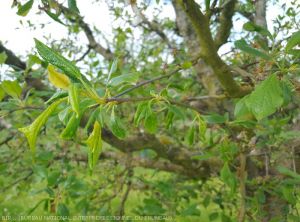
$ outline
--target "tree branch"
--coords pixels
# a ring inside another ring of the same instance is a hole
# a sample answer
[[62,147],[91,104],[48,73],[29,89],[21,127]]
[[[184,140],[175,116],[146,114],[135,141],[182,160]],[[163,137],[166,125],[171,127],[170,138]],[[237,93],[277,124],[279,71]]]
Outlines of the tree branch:
[[229,37],[232,26],[232,18],[234,14],[235,10],[235,8],[236,0],[229,0],[222,10],[219,18],[220,22],[215,39],[215,44],[217,49],[227,42],[228,37]]
[[137,4],[136,0],[130,0],[130,4],[133,11],[148,27],[151,31],[153,31],[159,35],[163,41],[165,41],[170,48],[173,48],[172,45],[169,40],[165,33],[160,29],[159,25],[155,22],[150,22],[140,10],[137,5]]
[[[122,96],[134,90],[143,86],[154,82],[165,78],[168,78],[175,74],[179,71],[183,69],[182,65],[178,66],[173,70],[165,74],[154,78],[149,80],[146,80],[136,84],[136,85],[132,87],[127,89],[113,97],[113,98],[117,98]],[[197,58],[191,61],[192,65],[198,64],[197,63],[200,57],[197,57]]]
[[0,53],[4,53],[3,52],[7,55],[7,60],[6,58],[5,64],[9,65],[10,66],[15,70],[18,71],[27,69],[26,68],[26,63],[24,62],[20,59],[10,50],[6,48],[0,43]]
[[[186,146],[182,148],[175,146],[175,144],[166,145],[162,144],[158,138],[153,135],[149,134],[143,134],[133,135],[129,137],[124,140],[122,140],[113,135],[109,130],[103,128],[102,133],[102,137],[104,141],[123,152],[126,153],[143,150],[144,149],[150,149],[156,152],[159,157],[167,160],[171,163],[183,167],[183,174],[191,178],[198,178],[205,179],[218,172],[221,166],[221,164],[219,160],[213,158],[209,160],[197,161],[199,160],[193,160],[194,153],[190,152]],[[154,164],[149,160],[145,161],[136,161],[137,165],[141,164],[143,165]],[[160,164],[161,168],[163,166],[168,167],[164,164]],[[177,168],[178,171],[181,168]],[[135,164],[135,161],[132,162]]]
[[198,39],[201,46],[201,56],[207,65],[211,67],[214,73],[217,77],[223,88],[226,90],[230,97],[240,97],[248,93],[249,89],[245,89],[239,86],[235,81],[231,72],[231,70],[221,59],[217,53],[217,49],[214,43],[210,29],[208,20],[206,16],[200,11],[199,6],[194,0],[176,0],[180,5],[183,9],[191,21],[197,34]]
[[79,14],[72,11],[66,7],[54,0],[53,1],[57,6],[68,20],[73,23],[77,22],[84,32],[89,42],[90,47],[96,51],[98,53],[102,55],[105,59],[110,60],[114,58],[114,54],[108,49],[105,48],[100,44],[96,41],[92,31],[88,24],[84,21],[83,17],[79,15]]
[[[24,70],[25,72],[26,68],[26,63],[24,62],[18,57],[10,50],[8,49],[0,43],[0,53],[5,52],[6,56],[7,54],[7,60],[6,58],[5,64],[9,66],[16,71]],[[25,78],[27,85],[38,90],[45,90],[46,86],[45,85],[40,79],[34,78],[29,75],[28,74]]]

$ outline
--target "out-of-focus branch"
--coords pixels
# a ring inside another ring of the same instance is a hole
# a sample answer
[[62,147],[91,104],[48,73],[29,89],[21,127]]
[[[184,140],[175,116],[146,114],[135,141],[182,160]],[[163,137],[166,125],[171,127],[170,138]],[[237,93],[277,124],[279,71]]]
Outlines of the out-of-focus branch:
[[146,17],[141,11],[138,7],[137,4],[136,0],[130,0],[130,4],[133,11],[143,22],[144,23],[147,25],[150,30],[156,33],[160,36],[162,40],[166,42],[171,49],[172,47],[172,45],[165,33],[161,30],[160,26],[154,21],[155,22],[150,22]]
[[6,186],[1,188],[0,192],[4,192],[8,189],[9,189],[15,185],[21,182],[21,181],[25,181],[29,179],[33,173],[32,169],[31,171],[30,169],[29,172],[24,176],[15,180],[15,181],[10,184]]
[[[102,137],[104,141],[123,152],[126,153],[148,149],[155,151],[160,158],[167,160],[171,163],[180,166],[183,170],[181,174],[191,178],[207,178],[219,171],[221,164],[219,160],[213,159],[201,161],[193,160],[194,153],[190,152],[187,147],[177,147],[176,144],[170,144],[166,145],[161,142],[156,136],[149,134],[139,134],[130,136],[126,139],[122,140],[113,135],[109,130],[103,129],[102,133]],[[132,163],[135,164],[140,165],[150,165],[155,163],[150,160],[139,161],[137,160]],[[167,165],[164,163],[160,163],[162,164],[156,165],[162,167],[173,166],[175,165]],[[177,168],[178,171],[181,168]]]
[[21,70],[25,70],[26,68],[26,63],[24,62],[20,59],[10,50],[6,48],[0,43],[0,53],[4,53],[3,52],[7,55],[7,60],[6,58],[5,64],[9,65],[10,66],[15,70],[17,71]]
[[[5,52],[6,56],[7,54],[7,59],[5,60],[5,64],[6,64],[16,71],[24,70],[25,72],[26,68],[26,63],[24,62],[18,57],[10,50],[8,49],[0,43],[0,53]],[[34,88],[38,90],[44,90],[46,87],[44,83],[39,79],[35,78],[33,78],[29,75],[28,74],[25,78],[25,80],[28,86],[32,88]]]
[[[265,28],[266,29],[268,29],[267,25],[266,14],[266,0],[256,0],[255,3],[255,13],[254,22],[255,24]],[[268,44],[268,39],[264,36],[260,36],[260,38],[267,46]]]
[[235,10],[235,8],[236,0],[229,0],[222,10],[219,19],[220,22],[215,39],[215,44],[217,49],[225,43],[227,42],[232,26],[232,18],[234,14]]
[[266,0],[256,0],[255,3],[255,15],[254,20],[255,24],[261,26],[265,28],[267,28],[266,13]]
[[89,45],[88,48],[86,51],[82,56],[75,60],[77,62],[78,62],[84,59],[89,53],[91,49],[91,48]]
[[73,23],[77,22],[84,32],[89,42],[89,46],[93,49],[98,53],[102,55],[105,59],[110,60],[114,58],[114,55],[108,47],[107,49],[97,42],[94,36],[93,32],[87,23],[86,23],[81,15],[73,11],[54,0],[53,1],[54,4],[55,2],[56,7],[63,13],[67,20],[68,20]]

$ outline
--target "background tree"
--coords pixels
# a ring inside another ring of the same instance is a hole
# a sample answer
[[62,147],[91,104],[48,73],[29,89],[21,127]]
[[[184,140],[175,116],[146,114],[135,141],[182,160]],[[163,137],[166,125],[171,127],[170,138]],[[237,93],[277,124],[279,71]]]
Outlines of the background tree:
[[[0,121],[1,133],[1,185],[0,208],[2,216],[27,215],[163,215],[173,217],[164,219],[183,221],[298,221],[300,169],[298,90],[299,80],[299,5],[297,1],[291,3],[296,7],[289,7],[282,3],[282,13],[273,23],[272,31],[268,30],[266,19],[266,0],[248,1],[224,0],[202,1],[187,0],[159,1],[94,1],[94,5],[106,3],[114,20],[112,27],[113,36],[106,36],[98,29],[88,24],[74,0],[64,1],[46,0],[15,1],[11,6],[17,9],[17,16],[26,16],[32,8],[38,7],[39,16],[46,16],[68,29],[69,37],[57,42],[50,38],[35,39],[36,50],[24,58],[20,58],[2,44],[0,46],[0,62],[11,67],[1,80],[0,95],[1,117]],[[172,6],[176,16],[175,21],[163,15],[166,7]],[[241,19],[246,19],[242,31],[237,33],[232,24]],[[78,40],[81,34],[85,35],[89,45],[81,45]],[[219,50],[225,46],[230,47],[230,51],[222,55]],[[281,4],[271,0],[269,10],[272,4]],[[40,28],[30,22],[33,28]]]

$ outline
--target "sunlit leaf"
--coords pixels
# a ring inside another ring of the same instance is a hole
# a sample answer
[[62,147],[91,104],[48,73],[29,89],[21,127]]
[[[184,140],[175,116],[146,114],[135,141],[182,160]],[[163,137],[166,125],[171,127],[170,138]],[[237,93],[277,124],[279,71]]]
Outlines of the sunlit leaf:
[[65,75],[55,70],[55,67],[52,65],[48,65],[47,69],[48,71],[48,76],[49,80],[55,87],[63,89],[68,89],[69,85],[70,85],[70,81],[68,77],[68,76]]

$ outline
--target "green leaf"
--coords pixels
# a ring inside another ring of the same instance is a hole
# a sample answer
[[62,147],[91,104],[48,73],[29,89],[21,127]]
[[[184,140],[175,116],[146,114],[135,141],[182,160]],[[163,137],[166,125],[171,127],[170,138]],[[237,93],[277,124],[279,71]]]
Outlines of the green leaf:
[[148,103],[146,102],[141,103],[139,104],[135,113],[134,119],[134,123],[137,127],[138,125],[141,121],[142,119],[146,117],[148,108]]
[[210,0],[205,0],[205,7],[206,11],[209,11],[210,9]]
[[283,99],[284,101],[283,106],[286,106],[287,105],[292,101],[294,92],[295,88],[294,90],[294,85],[292,84],[288,78],[283,78],[281,82],[280,83],[281,89],[282,87]]
[[58,184],[60,176],[61,175],[60,171],[55,171],[51,172],[48,176],[47,180],[48,182],[48,186],[50,186],[50,187]]
[[201,116],[198,116],[198,124],[199,136],[200,140],[204,142],[205,141],[205,137],[207,126],[206,122],[205,122]]
[[187,135],[187,139],[188,143],[190,146],[194,144],[195,136],[195,127],[193,126],[192,125],[188,131]]
[[239,40],[234,43],[236,48],[237,48],[245,52],[254,56],[260,57],[267,60],[271,60],[272,58],[271,56],[266,53],[254,48],[253,48],[247,44],[247,43],[244,39],[240,39],[242,40]]
[[146,116],[148,117],[146,117],[144,125],[146,130],[150,133],[154,134],[156,132],[157,128],[157,124],[158,124],[157,120],[157,116],[151,111],[151,113]]
[[297,58],[299,58],[300,56],[300,50],[298,49],[291,49],[288,51],[288,55],[289,54]]
[[4,64],[7,58],[7,56],[5,52],[1,52],[3,53],[0,53],[0,64]]
[[254,118],[254,117],[251,111],[247,106],[246,103],[247,98],[248,100],[249,94],[241,99],[236,103],[234,113],[235,119],[240,120],[253,120]]
[[56,14],[51,12],[52,11],[47,10],[45,11],[47,15],[55,21],[65,26],[67,26],[59,19],[59,15]]
[[280,81],[277,78],[275,74],[273,74],[265,80],[255,87],[255,89],[245,100],[246,105],[248,108],[250,110],[257,120],[260,120],[274,113],[283,103],[284,102],[282,89],[280,85]]
[[23,128],[19,128],[19,132],[20,131],[25,134],[29,144],[29,146],[33,154],[35,153],[36,147],[36,142],[38,134],[41,128],[46,122],[49,117],[60,103],[66,99],[61,99],[57,101],[56,101],[53,103],[45,110],[38,116],[32,124],[28,126]]
[[297,201],[296,196],[294,192],[295,191],[294,186],[283,186],[282,188],[281,186],[281,191],[283,195],[284,198],[291,204],[296,204]]
[[237,183],[236,177],[235,176],[231,171],[227,162],[226,162],[223,167],[220,173],[222,181],[227,185],[230,187],[232,193],[234,193],[236,189]]
[[185,116],[184,112],[180,111],[182,110],[180,109],[176,106],[174,105],[168,104],[168,108],[169,112],[173,113],[175,115],[182,120],[186,119],[185,118]]
[[64,89],[68,89],[71,83],[69,77],[60,72],[56,71],[55,67],[50,64],[47,68],[48,74],[48,78],[51,83],[57,88]]
[[86,142],[89,148],[88,158],[89,166],[90,170],[93,170],[98,160],[102,150],[102,141],[101,130],[101,126],[98,121],[95,121],[92,133],[91,133]]
[[75,83],[71,84],[70,84],[68,91],[69,95],[69,101],[73,110],[77,115],[76,116],[78,119],[80,111],[79,108],[79,85]]
[[0,101],[2,101],[2,100],[5,96],[5,92],[2,88],[0,84]]
[[300,174],[297,173],[287,168],[282,166],[278,166],[277,168],[278,172],[284,175],[291,177],[300,181]]
[[[64,216],[68,216],[70,215],[69,210],[65,204],[61,203],[59,203],[57,209],[57,215],[62,217],[63,218]],[[64,221],[62,218],[60,221]]]
[[273,37],[271,33],[266,29],[263,27],[256,24],[252,22],[248,22],[243,25],[243,29],[244,29],[251,32],[256,32],[264,36],[268,36],[271,39],[273,39]]
[[44,44],[40,41],[36,39],[35,40],[36,47],[37,49],[39,54],[46,62],[50,63],[55,66],[62,70],[67,76],[73,80],[75,79],[82,81],[82,76],[78,68],[70,61],[65,58],[55,51]]
[[67,97],[68,95],[68,93],[64,91],[59,91],[55,93],[45,102],[45,104],[49,104],[61,98]]
[[193,62],[188,61],[184,62],[181,66],[183,69],[187,69],[191,68],[193,64],[191,63]]
[[[97,119],[98,116],[101,115],[100,110],[100,106],[94,110],[89,116],[88,120],[84,128],[84,131],[87,135],[89,130],[89,129],[92,125]],[[104,123],[100,121],[99,120],[100,125],[104,125]]]
[[68,8],[72,11],[76,13],[80,13],[78,7],[77,8],[77,4],[76,0],[68,0]]
[[136,74],[124,74],[113,78],[110,80],[108,85],[112,86],[114,87],[126,82],[127,83],[135,83],[138,79],[138,75]]
[[81,118],[77,118],[77,114],[76,113],[72,113],[72,115],[67,124],[65,128],[60,135],[61,138],[64,139],[68,140],[72,139],[75,135],[79,126]]
[[17,81],[17,80],[14,81],[6,80],[1,83],[1,87],[4,91],[6,93],[12,97],[16,99],[19,98],[20,98],[21,92],[22,92],[22,88],[21,87]]
[[[66,126],[65,128],[60,135],[60,136],[62,139],[66,139],[68,140],[73,139],[76,134],[78,128],[82,117],[84,113],[89,107],[89,106],[93,104],[93,101],[89,99],[84,99],[86,100],[81,101],[79,105],[79,113],[77,117],[77,113],[72,113],[72,115],[68,121]],[[60,113],[63,120],[68,116],[69,110],[67,109],[63,111],[65,112]]]
[[115,114],[114,109],[113,109],[110,120],[110,126],[113,134],[116,136],[120,138],[125,138],[126,134],[126,132],[121,125],[121,123],[120,119],[115,116]]
[[224,123],[228,121],[228,114],[223,115],[215,114],[211,114],[209,115],[201,115],[201,116],[207,123],[212,124],[219,124]]
[[118,64],[118,59],[114,59],[114,60],[111,65],[109,73],[107,78],[107,82],[110,82],[111,78],[111,75],[115,72],[116,72]]
[[63,124],[67,125],[67,124],[71,117],[74,113],[72,111],[70,106],[67,107],[58,113],[58,117],[59,119]]
[[25,3],[26,4],[20,6],[17,12],[18,15],[22,16],[26,16],[29,12],[33,5],[34,0],[33,2],[33,0],[29,0],[29,1]]
[[196,203],[192,204],[190,204],[186,207],[185,208],[181,213],[181,215],[186,217],[191,216],[200,216],[201,212],[200,211],[197,207],[198,207],[198,204]]
[[295,46],[299,44],[300,44],[300,31],[296,31],[298,32],[293,33],[291,37],[289,39],[285,48],[286,51],[289,51],[290,50]]

